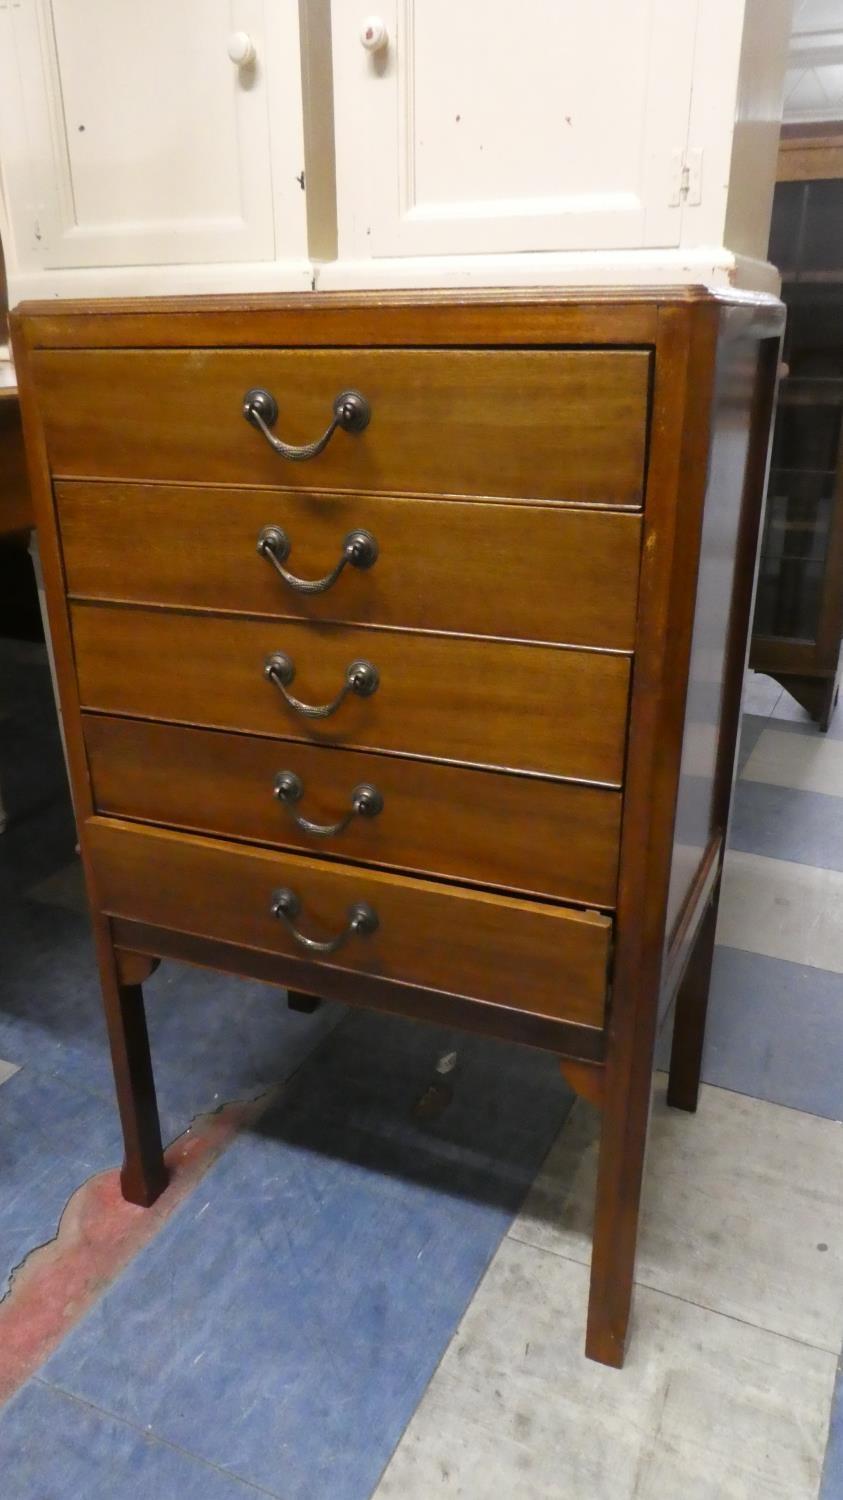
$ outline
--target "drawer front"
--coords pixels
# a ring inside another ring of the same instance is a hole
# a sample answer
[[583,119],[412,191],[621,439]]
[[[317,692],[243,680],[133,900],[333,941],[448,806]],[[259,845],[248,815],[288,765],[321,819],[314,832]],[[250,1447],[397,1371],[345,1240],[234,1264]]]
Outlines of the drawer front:
[[[95,807],[101,813],[338,857],[607,907],[615,903],[621,800],[619,792],[382,756],[97,715],[83,716]],[[362,796],[347,826],[329,837],[300,828],[297,818],[328,828],[342,822],[353,808],[355,788],[374,787],[375,797]],[[284,776],[284,801],[274,794],[278,777]]]
[[[196,350],[184,351],[98,350],[35,352],[32,362],[44,418],[51,465],[54,475],[288,486],[298,489],[339,489],[641,505],[650,357],[645,351],[305,350]],[[294,462],[275,453],[259,430],[243,418],[244,394],[258,386],[274,395],[280,412],[273,431],[289,444],[308,444],[326,431],[338,393],[355,388],[371,403],[371,421],[362,433],[335,432],[324,451],[307,462]]]
[[[298,618],[337,620],[629,650],[634,642],[641,516],[570,508],[427,500],[123,484],[66,482],[55,486],[68,590],[76,598],[101,599]],[[346,566],[324,593],[303,593],[279,576],[270,559],[257,554],[258,539],[269,527],[282,531],[291,549],[276,548],[277,559],[300,581],[328,578],[343,557],[346,537],[362,529],[375,538],[377,555],[371,567]]]
[[376,931],[350,933],[336,952],[321,956],[325,964],[580,1024],[599,1026],[603,1024],[611,925],[608,917],[425,881],[96,818],[85,826],[101,908],[109,915],[270,952],[317,959],[298,945],[282,918],[271,915],[275,891],[291,891],[301,906],[293,922],[304,936],[325,942],[346,932],[354,903],[366,902],[378,918]]
[[[307,623],[269,622],[78,604],[71,611],[81,705],[87,709],[318,742],[541,773],[617,785],[622,779],[630,659],[609,653]],[[309,706],[325,706],[338,698],[353,663],[366,662],[378,673],[378,687],[367,697],[350,691],[331,716],[313,720],[289,705],[277,684],[265,677],[265,662],[281,652],[296,673],[285,690]]]

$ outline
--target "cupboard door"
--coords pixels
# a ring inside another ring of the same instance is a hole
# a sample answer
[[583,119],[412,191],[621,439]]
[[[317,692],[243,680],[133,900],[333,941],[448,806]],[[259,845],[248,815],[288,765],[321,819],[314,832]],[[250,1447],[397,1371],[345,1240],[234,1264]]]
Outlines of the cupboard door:
[[340,253],[347,257],[662,246],[679,244],[681,154],[686,138],[697,0],[536,0],[485,0],[484,5],[455,5],[452,0],[386,0],[378,7],[387,42],[372,52],[361,29],[368,8],[358,0],[332,0]]
[[[53,268],[270,260],[276,255],[267,77],[274,60],[269,44],[277,31],[289,32],[285,48],[299,52],[296,7],[284,6],[282,23],[264,33],[264,0],[97,0],[24,0],[6,14],[28,140],[9,162],[19,259],[26,265]],[[238,32],[251,40],[255,57],[238,65],[228,53]],[[301,139],[300,94],[288,99],[289,127]],[[4,73],[13,67],[8,53]]]

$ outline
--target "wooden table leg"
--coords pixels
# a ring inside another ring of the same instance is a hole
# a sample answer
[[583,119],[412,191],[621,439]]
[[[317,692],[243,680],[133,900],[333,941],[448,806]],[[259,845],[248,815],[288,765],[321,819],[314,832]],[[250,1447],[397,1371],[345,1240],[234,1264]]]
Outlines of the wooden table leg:
[[322,1003],[320,999],[294,990],[287,990],[288,1009],[305,1014],[312,1014],[319,1008]]
[[610,1041],[603,1096],[603,1115],[598,1162],[586,1344],[586,1357],[618,1369],[622,1368],[632,1299],[639,1212],[652,1084],[651,1060],[642,1054],[629,1066],[617,1046]]
[[[124,982],[121,977],[120,956],[101,951],[100,974],[118,1104],[124,1140],[124,1160],[121,1172],[121,1187],[125,1200],[143,1206],[150,1206],[164,1189],[167,1183],[146,1021],[142,985],[137,982]],[[136,963],[124,962],[123,972],[140,973]],[[155,960],[146,962],[147,973],[155,966]]]
[[[640,1202],[652,1090],[652,1037],[649,1029],[643,1045],[627,1051],[623,1029],[616,1027],[610,1037],[606,1066],[596,1200],[586,1350],[588,1357],[619,1368],[622,1364],[632,1298]],[[690,1111],[696,1109],[720,884],[714,886],[677,998],[677,1007],[668,1096],[668,1102]],[[632,998],[617,994],[614,1001],[620,1008]],[[656,1004],[641,1007],[645,1014],[655,1016]]]
[[714,952],[720,885],[718,880],[699,928],[691,955],[676,997],[674,1025],[667,1097],[668,1105],[691,1112],[697,1109],[711,974]]

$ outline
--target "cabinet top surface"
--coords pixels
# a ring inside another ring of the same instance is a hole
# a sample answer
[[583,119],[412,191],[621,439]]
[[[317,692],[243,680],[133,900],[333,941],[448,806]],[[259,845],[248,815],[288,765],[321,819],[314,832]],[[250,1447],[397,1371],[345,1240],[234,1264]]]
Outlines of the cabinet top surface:
[[783,303],[768,293],[723,293],[703,287],[637,289],[514,290],[407,293],[324,293],[291,295],[217,296],[20,302],[12,315],[12,326],[30,348],[61,347],[75,348],[132,345],[143,347],[273,344],[424,345],[547,343],[629,344],[654,342],[660,315],[669,309],[718,309],[764,324],[764,333],[777,334],[784,319]]

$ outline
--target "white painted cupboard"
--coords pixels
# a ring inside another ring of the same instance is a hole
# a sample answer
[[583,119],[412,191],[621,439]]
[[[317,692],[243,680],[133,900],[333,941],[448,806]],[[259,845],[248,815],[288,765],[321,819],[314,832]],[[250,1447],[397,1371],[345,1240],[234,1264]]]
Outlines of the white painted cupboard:
[[[349,256],[387,256],[679,245],[681,229],[681,159],[685,143],[694,51],[695,7],[672,0],[626,0],[625,4],[560,5],[557,0],[533,0],[519,7],[487,0],[479,26],[477,7],[442,0],[383,0],[383,42],[376,52],[361,46],[357,0],[333,0],[333,45],[337,134],[339,211],[342,253]],[[587,55],[598,65],[582,66]]]
[[36,294],[42,285],[64,295],[99,290],[185,289],[187,282],[252,286],[272,271],[274,285],[311,286],[305,198],[299,26],[297,6],[266,0],[29,0],[0,0],[0,145],[7,218],[4,240],[10,285],[18,294]]
[[765,261],[791,0],[525,0],[383,0],[376,15],[357,0],[15,0],[0,0],[0,161],[4,198],[2,235],[12,297],[326,287],[701,282],[776,288],[775,275]]

